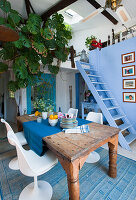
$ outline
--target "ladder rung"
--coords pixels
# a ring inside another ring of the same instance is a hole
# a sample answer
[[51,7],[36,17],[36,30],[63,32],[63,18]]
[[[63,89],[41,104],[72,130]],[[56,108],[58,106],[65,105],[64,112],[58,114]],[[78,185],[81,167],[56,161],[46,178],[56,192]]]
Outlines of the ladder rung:
[[94,75],[88,74],[89,77],[102,77],[98,75]]
[[135,140],[136,138],[136,134],[132,134],[130,133],[129,135],[125,136],[125,138],[128,144],[129,144]]
[[90,63],[82,62],[80,61],[81,66],[82,65],[86,65],[90,66]]
[[109,91],[111,90],[95,90],[98,92],[102,92]]
[[112,116],[114,120],[120,119],[125,117],[125,115],[118,115],[120,114]]
[[122,132],[123,131],[131,127],[133,125],[127,124],[122,124],[118,126],[119,130],[120,128]]
[[86,68],[82,68],[86,71],[97,71],[92,69]]
[[102,98],[103,102],[105,100],[111,100],[115,98]]
[[107,83],[99,82],[92,82],[91,80],[91,83],[96,84],[105,84]]
[[111,110],[119,108],[119,106],[111,106],[113,107],[108,107],[108,110]]

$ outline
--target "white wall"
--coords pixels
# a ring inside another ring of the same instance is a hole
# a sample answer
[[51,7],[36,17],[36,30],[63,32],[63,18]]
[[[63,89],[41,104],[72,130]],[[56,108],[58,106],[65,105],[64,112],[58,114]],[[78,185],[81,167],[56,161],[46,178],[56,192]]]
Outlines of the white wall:
[[[100,26],[96,26],[95,28],[91,28],[91,27],[87,29],[76,31],[73,32],[72,36],[72,40],[70,41],[70,45],[73,45],[75,50],[76,50],[76,53],[78,53],[82,51],[84,48],[87,52],[90,51],[86,48],[85,43],[86,38],[92,35],[96,36],[99,41],[99,39],[103,42],[107,41],[108,39],[108,35],[110,35],[110,40],[112,37],[112,29],[114,29],[114,32],[117,33],[121,31],[126,31],[126,30],[122,25],[120,22],[118,25],[114,25],[111,23],[104,23]],[[136,19],[133,19],[132,21],[125,25],[128,27],[128,28],[133,25],[136,24]],[[132,37],[132,34],[130,34],[127,38]],[[133,34],[136,35],[136,33]]]
[[70,107],[70,101],[69,90],[69,86],[72,86],[72,107],[75,108],[76,106],[75,88],[75,73],[73,72],[59,72],[56,77],[56,109],[58,112],[60,106],[63,113],[66,113]]

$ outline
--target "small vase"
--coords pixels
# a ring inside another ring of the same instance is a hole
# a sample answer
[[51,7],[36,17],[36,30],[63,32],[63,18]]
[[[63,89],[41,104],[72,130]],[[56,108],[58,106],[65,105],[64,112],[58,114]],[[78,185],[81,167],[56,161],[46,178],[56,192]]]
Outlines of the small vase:
[[47,119],[47,112],[42,112],[42,117],[43,119]]

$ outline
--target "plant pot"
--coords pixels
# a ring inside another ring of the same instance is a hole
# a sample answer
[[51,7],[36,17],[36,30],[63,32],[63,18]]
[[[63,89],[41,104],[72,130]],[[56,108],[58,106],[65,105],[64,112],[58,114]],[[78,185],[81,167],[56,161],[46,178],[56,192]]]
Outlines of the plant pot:
[[45,112],[42,112],[42,117],[43,119],[47,119],[47,114],[49,113]]

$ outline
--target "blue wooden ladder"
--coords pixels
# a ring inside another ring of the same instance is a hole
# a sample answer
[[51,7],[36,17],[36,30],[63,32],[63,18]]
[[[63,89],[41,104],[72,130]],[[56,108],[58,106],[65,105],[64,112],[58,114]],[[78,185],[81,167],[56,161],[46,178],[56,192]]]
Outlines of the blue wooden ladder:
[[[120,131],[119,136],[119,142],[122,147],[128,150],[132,150],[131,149],[129,145],[132,142],[136,139],[136,131],[129,121],[127,117],[124,113],[120,106],[118,104],[116,100],[113,96],[111,92],[108,88],[107,84],[102,81],[102,77],[100,76],[96,70],[94,70],[92,66],[88,63],[80,62],[81,61],[76,61],[76,64],[77,68],[81,74],[85,81],[88,87],[88,88],[92,93],[95,99],[103,113],[107,120],[110,126],[116,127],[122,130]],[[122,120],[122,124],[121,125],[117,125],[116,120],[120,120],[118,119]],[[124,135],[122,132],[126,130],[127,130],[127,134],[126,135],[126,131]]]

